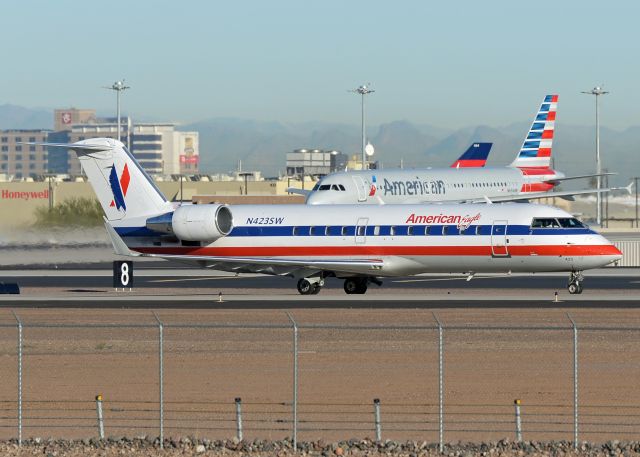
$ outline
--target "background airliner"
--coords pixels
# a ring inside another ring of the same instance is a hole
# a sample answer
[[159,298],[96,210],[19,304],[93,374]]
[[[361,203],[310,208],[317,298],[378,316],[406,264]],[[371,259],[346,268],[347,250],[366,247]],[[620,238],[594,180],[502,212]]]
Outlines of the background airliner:
[[569,292],[582,292],[582,270],[604,266],[621,258],[621,252],[602,236],[592,231],[564,211],[543,205],[522,204],[378,205],[197,205],[190,204],[174,205],[168,201],[122,143],[111,138],[87,139],[70,145],[48,144],[74,149],[105,213],[106,227],[117,254],[131,256],[149,256],[176,260],[223,271],[252,272],[290,276],[298,279],[297,288],[301,294],[317,294],[328,277],[343,278],[346,293],[365,293],[369,283],[380,284],[380,277],[405,276],[428,272],[463,272],[472,277],[475,272],[521,272],[570,271]]
[[[556,185],[565,180],[591,177],[596,175],[588,175],[567,177],[562,173],[550,168],[558,95],[546,95],[534,119],[521,148],[513,162],[509,166],[479,168],[467,167],[412,169],[393,169],[338,172],[322,178],[307,195],[306,203],[311,204],[343,204],[366,203],[373,204],[447,202],[480,202],[488,199],[494,202],[519,201],[550,197],[570,198],[579,194],[596,193],[595,189],[572,191],[552,191]],[[602,189],[603,193],[612,189]]]

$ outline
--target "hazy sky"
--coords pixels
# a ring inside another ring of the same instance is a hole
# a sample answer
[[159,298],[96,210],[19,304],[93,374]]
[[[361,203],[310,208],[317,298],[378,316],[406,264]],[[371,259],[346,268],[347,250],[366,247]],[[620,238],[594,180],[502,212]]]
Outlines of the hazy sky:
[[368,120],[373,124],[401,119],[452,128],[481,124],[497,126],[530,119],[545,93],[560,93],[558,121],[573,124],[593,124],[594,98],[579,93],[601,83],[612,93],[603,98],[602,124],[616,129],[640,124],[640,2],[556,1],[552,2],[498,1],[243,1],[119,1],[26,0],[3,2],[0,40],[3,44],[0,102],[33,107],[76,107],[115,110],[115,94],[100,88],[122,77],[133,87],[123,96],[123,111],[162,120],[185,122],[214,117],[235,117],[286,122],[313,121],[360,123],[360,98],[346,91],[370,80],[376,92],[368,98]]

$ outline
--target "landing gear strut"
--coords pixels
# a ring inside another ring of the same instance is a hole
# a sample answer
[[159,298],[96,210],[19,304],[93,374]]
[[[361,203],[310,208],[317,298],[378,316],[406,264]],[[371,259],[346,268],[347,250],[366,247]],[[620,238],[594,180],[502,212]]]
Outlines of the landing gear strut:
[[568,284],[567,288],[570,294],[581,294],[583,290],[582,282],[584,278],[581,271],[571,272],[570,275]]
[[317,278],[303,278],[298,281],[297,286],[298,292],[303,295],[314,295],[319,293],[321,289],[324,284],[324,280]]

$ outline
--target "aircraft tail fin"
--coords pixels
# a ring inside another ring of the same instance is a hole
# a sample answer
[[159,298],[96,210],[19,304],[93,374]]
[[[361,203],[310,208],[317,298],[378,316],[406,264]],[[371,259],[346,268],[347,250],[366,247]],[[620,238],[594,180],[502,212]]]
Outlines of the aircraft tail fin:
[[533,121],[530,129],[516,158],[509,166],[521,168],[549,168],[551,160],[552,146],[558,99],[558,95],[546,95]]
[[477,168],[485,166],[488,156],[492,146],[492,143],[473,143],[451,166],[451,168]]
[[44,145],[64,148],[74,150],[89,181],[104,211],[107,221],[111,222],[124,221],[137,218],[141,219],[162,214],[172,210],[172,205],[165,197],[151,178],[121,142],[110,138],[93,138],[69,144],[51,143],[38,143]]

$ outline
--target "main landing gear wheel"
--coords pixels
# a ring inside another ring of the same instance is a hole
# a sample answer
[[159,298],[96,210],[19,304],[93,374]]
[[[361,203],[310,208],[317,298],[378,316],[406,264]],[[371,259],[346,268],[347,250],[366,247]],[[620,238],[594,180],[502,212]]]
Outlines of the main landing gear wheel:
[[321,289],[324,282],[323,280],[313,282],[306,278],[303,278],[298,281],[297,285],[297,289],[300,294],[305,295],[314,295],[319,293]]
[[303,295],[315,294],[314,293],[316,288],[316,284],[311,283],[310,281],[305,278],[303,278],[298,281],[297,286],[298,292]]
[[344,289],[347,294],[362,294],[366,293],[367,289],[367,282],[366,278],[347,278],[344,282]]
[[570,275],[569,282],[567,287],[570,294],[581,294],[583,291],[583,287],[582,282],[584,278],[583,277],[581,272],[572,272]]

